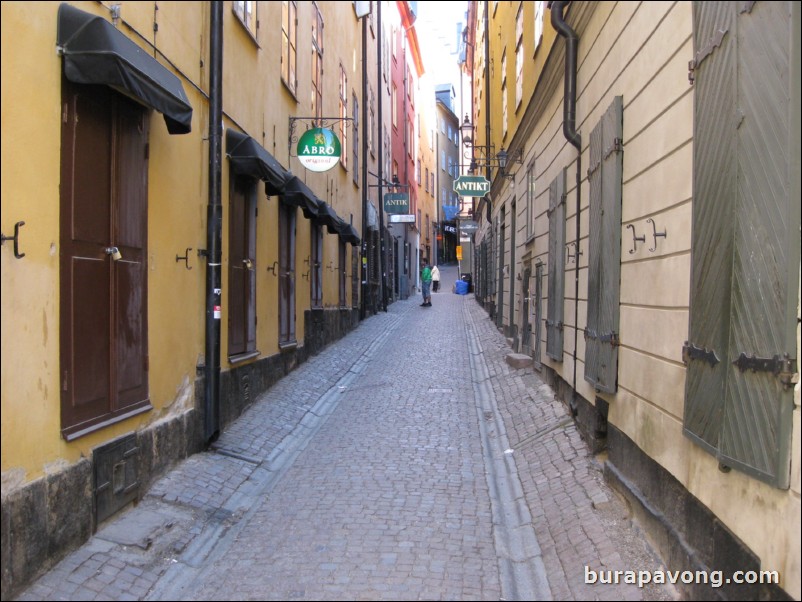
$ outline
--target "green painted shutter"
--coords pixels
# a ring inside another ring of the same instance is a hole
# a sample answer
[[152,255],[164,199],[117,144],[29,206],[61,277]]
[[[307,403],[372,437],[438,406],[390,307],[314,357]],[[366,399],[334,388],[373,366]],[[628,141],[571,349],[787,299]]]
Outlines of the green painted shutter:
[[590,142],[590,166],[588,172],[590,188],[590,213],[588,299],[586,338],[585,379],[600,391],[614,393],[617,389],[617,368],[618,362],[620,281],[621,211],[623,161],[622,141],[623,131],[623,100],[620,96],[615,99],[591,133]]
[[695,64],[694,189],[690,331],[684,353],[687,369],[684,429],[687,435],[717,456],[722,463],[780,487],[788,487],[792,401],[790,374],[796,371],[796,322],[800,250],[799,173],[799,92],[791,74],[799,71],[799,3],[699,3],[694,3]]
[[547,355],[558,362],[563,360],[564,283],[565,277],[565,188],[566,176],[564,168],[550,185],[549,194],[549,241],[548,264],[548,300],[546,325],[547,329]]

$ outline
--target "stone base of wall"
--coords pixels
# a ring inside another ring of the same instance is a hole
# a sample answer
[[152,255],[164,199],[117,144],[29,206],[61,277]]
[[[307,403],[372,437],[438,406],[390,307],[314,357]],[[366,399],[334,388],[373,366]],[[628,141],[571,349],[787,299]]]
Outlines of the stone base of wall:
[[[1,571],[3,600],[13,597],[38,576],[52,567],[68,553],[88,540],[97,529],[94,504],[94,457],[84,459],[58,473],[38,479],[2,497]],[[305,312],[305,344],[221,373],[220,428],[224,428],[241,415],[259,395],[310,357],[355,328],[359,322],[359,311],[351,309],[317,309]],[[204,379],[200,376],[195,383],[195,402],[193,408],[181,414],[160,420],[136,433],[138,453],[135,459],[138,473],[138,500],[142,498],[155,480],[163,475],[177,462],[204,449],[203,412]]]
[[[574,396],[573,388],[552,369],[544,365],[540,377],[551,386],[556,396],[569,407],[583,438],[593,452],[608,451],[603,473],[607,482],[626,499],[634,519],[645,532],[652,546],[662,559],[669,571],[706,571],[720,571],[724,581],[738,571],[760,571],[760,559],[742,542],[703,504],[688,491],[675,477],[649,456],[627,436],[613,425],[607,423],[608,402],[598,397],[595,404],[578,395]],[[719,588],[709,584],[691,584],[677,583],[684,599],[697,600],[792,600],[790,596],[777,585],[722,583]]]
[[[37,479],[2,497],[2,600],[11,598],[35,578],[52,567],[71,551],[85,542],[98,528],[95,510],[94,479],[95,465],[94,457],[85,458],[59,472]],[[135,463],[138,486],[137,500],[142,498],[151,483],[176,462],[203,449],[201,414],[194,408],[179,415],[157,422],[136,433],[137,457],[126,460]]]

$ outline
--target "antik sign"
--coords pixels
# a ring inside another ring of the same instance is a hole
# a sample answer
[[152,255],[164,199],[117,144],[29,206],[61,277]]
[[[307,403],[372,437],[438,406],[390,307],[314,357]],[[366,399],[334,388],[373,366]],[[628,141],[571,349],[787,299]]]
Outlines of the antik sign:
[[384,209],[387,214],[409,214],[409,193],[386,193],[384,196]]
[[310,171],[319,172],[327,171],[337,164],[341,155],[341,145],[339,140],[332,130],[321,128],[314,128],[305,132],[299,139],[297,147],[297,153],[299,160],[304,167]]
[[453,191],[461,196],[476,197],[481,197],[487,194],[490,190],[490,182],[485,178],[481,176],[460,176],[453,182]]

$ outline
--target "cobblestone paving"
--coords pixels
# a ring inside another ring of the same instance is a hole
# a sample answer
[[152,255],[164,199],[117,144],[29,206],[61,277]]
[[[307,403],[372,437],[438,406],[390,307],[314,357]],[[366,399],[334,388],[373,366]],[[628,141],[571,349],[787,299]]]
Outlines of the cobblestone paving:
[[[356,330],[306,362],[264,394],[222,434],[212,450],[190,457],[153,485],[145,499],[113,521],[26,590],[18,600],[172,599],[373,600],[623,599],[636,600],[654,594],[628,585],[585,585],[583,567],[640,569],[658,566],[623,566],[633,558],[620,550],[621,536],[599,510],[620,504],[605,483],[562,404],[532,369],[514,369],[506,364],[507,342],[472,298],[449,293],[457,269],[444,268],[442,293],[433,294],[433,307],[421,308],[419,296],[389,305],[388,312],[366,319]],[[653,598],[667,599],[671,593],[657,592]]]

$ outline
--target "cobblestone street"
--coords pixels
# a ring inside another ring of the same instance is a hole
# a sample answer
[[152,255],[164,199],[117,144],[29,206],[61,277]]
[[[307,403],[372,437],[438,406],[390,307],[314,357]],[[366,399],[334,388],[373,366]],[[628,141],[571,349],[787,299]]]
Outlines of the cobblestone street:
[[655,570],[661,567],[628,519],[625,507],[603,480],[599,463],[588,451],[564,406],[531,368],[514,369],[505,360],[510,346],[472,297],[451,294],[457,267],[446,267],[441,292],[432,296],[432,307],[420,307],[420,295],[395,303],[301,366],[260,397],[246,413],[227,429],[209,451],[188,458],[154,484],[143,501],[104,525],[91,540],[26,589],[19,600],[224,600],[312,600],[335,599],[376,600],[629,600],[674,598],[674,590],[585,583],[585,569]]

